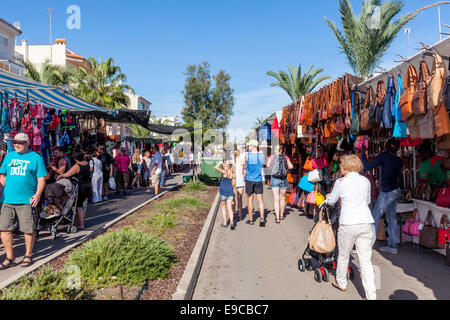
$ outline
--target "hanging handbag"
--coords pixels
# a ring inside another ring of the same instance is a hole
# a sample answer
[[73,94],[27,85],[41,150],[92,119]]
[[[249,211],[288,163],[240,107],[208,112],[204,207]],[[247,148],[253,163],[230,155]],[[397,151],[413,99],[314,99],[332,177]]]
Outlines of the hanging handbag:
[[417,124],[419,128],[419,130],[420,138],[425,139],[434,139],[435,135],[434,114],[433,109],[429,108],[425,114],[417,116]]
[[416,89],[417,79],[417,71],[413,65],[409,65],[408,70],[406,76],[406,81],[404,85],[404,91],[400,98],[400,102],[401,120],[405,122],[414,114],[412,108],[412,102],[414,94]]
[[323,170],[315,169],[314,170],[308,173],[308,181],[314,184],[322,181],[323,180],[322,171]]
[[448,233],[449,235],[449,229],[448,225],[449,223],[448,219],[446,215],[442,215],[440,222],[440,226],[438,230],[438,243],[437,245],[438,249],[445,249],[446,243],[446,237]]
[[388,80],[387,90],[386,91],[386,95],[383,108],[382,119],[383,127],[386,129],[392,129],[394,125],[393,113],[393,109],[396,92],[395,83],[394,77],[390,76]]
[[400,107],[400,100],[403,93],[403,88],[401,75],[399,73],[398,77],[397,90],[396,97],[394,103],[393,114],[395,121],[393,133],[393,137],[400,138],[407,138],[408,136],[406,123],[401,120],[402,118],[402,113]]
[[426,181],[420,180],[416,185],[413,193],[413,197],[416,199],[426,201],[430,201],[430,199],[432,191],[431,184]]
[[308,175],[305,175],[300,181],[298,185],[299,188],[305,191],[310,193],[311,192],[314,190],[314,184],[308,181]]
[[447,188],[442,188],[439,192],[439,193],[436,199],[436,205],[446,208],[450,208],[450,188],[446,187]]
[[442,98],[444,102],[445,107],[447,111],[450,111],[450,77],[447,77],[445,81],[444,86],[442,92]]
[[436,146],[437,149],[440,150],[450,150],[450,135],[448,134],[437,139]]
[[363,108],[360,112],[360,126],[361,130],[365,131],[369,131],[377,127],[373,120],[370,116],[372,112],[370,112],[373,107],[372,95],[372,89],[370,86],[367,90],[367,91]]
[[425,114],[428,109],[428,96],[427,89],[428,87],[427,83],[430,79],[431,75],[427,65],[425,61],[421,61],[420,66],[419,80],[417,86],[416,91],[413,97],[412,107],[413,111],[416,116]]
[[346,128],[345,124],[341,118],[337,119],[333,129],[334,133],[343,134],[345,132],[345,128]]
[[435,249],[437,248],[438,236],[438,228],[437,228],[433,218],[432,213],[433,212],[429,211],[424,225],[423,228],[420,233],[419,240],[419,244],[424,247],[430,249]]
[[407,132],[411,139],[416,139],[421,137],[420,134],[420,127],[418,124],[418,118],[414,115],[406,122],[407,128]]
[[432,67],[432,73],[431,77],[429,81],[427,93],[428,93],[428,108],[434,108],[439,105],[442,100],[442,91],[444,82],[448,76],[448,72],[444,62],[442,58],[439,54],[434,54],[434,61]]
[[316,194],[316,205],[318,206],[322,205],[322,204],[325,200],[325,198],[321,193],[317,191]]
[[412,217],[407,221],[406,222],[403,227],[403,232],[406,234],[414,236],[418,236],[420,235],[420,231],[421,225],[420,216],[418,213],[418,209],[414,209],[414,216]]
[[336,241],[330,220],[329,216],[327,211],[327,216],[328,222],[323,220],[323,215],[325,208],[322,208],[319,213],[319,219],[317,223],[311,232],[309,243],[309,247],[311,250],[320,254],[326,254],[330,253],[334,251],[336,247]]
[[445,108],[444,103],[442,100],[441,102],[438,106],[434,108],[434,119],[436,131],[436,135],[437,137],[441,137],[445,135],[450,134],[450,122],[449,115],[446,109]]
[[311,204],[315,205],[316,203],[316,188],[314,188],[314,190],[308,194],[306,202],[309,204]]

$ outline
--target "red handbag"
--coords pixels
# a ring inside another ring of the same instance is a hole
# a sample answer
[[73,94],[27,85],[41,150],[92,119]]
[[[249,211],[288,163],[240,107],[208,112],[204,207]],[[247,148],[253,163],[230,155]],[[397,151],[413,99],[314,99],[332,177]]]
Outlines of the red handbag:
[[446,241],[446,237],[448,237],[450,236],[449,231],[450,233],[448,226],[449,222],[447,217],[446,215],[442,215],[438,232],[438,248],[441,249],[445,249]]
[[450,188],[442,188],[439,192],[439,193],[436,199],[436,205],[440,206],[441,207],[450,208]]

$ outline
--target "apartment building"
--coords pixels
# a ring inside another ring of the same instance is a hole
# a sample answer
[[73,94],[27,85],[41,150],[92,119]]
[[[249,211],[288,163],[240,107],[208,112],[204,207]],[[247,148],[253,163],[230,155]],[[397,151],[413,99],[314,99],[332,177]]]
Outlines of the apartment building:
[[24,67],[16,60],[16,57],[22,57],[15,52],[15,45],[16,37],[20,36],[23,33],[18,25],[13,25],[6,21],[0,18],[0,69],[14,74],[22,76],[25,71]]

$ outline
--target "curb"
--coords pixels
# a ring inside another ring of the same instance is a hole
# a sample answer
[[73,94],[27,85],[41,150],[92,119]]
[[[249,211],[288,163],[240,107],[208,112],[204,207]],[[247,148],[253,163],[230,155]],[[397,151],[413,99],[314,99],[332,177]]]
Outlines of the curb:
[[201,268],[206,252],[216,217],[219,210],[220,201],[219,192],[218,192],[209,213],[198,239],[192,252],[189,260],[176,291],[172,296],[172,300],[192,300],[192,298]]
[[78,242],[70,245],[58,251],[44,259],[40,260],[24,270],[19,272],[9,279],[1,283],[0,284],[0,289],[3,289],[13,284],[23,277],[29,274],[62,255],[76,247],[106,231],[111,226],[127,217],[153,201],[158,199],[170,191],[172,191],[182,185],[184,183],[180,183],[168,189],[153,197],[141,204],[123,214],[112,221],[86,235]]

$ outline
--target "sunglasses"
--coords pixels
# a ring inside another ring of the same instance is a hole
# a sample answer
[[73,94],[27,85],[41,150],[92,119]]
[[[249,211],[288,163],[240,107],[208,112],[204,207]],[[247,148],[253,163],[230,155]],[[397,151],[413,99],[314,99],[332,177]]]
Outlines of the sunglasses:
[[20,145],[24,145],[28,143],[25,141],[13,141],[13,144]]

